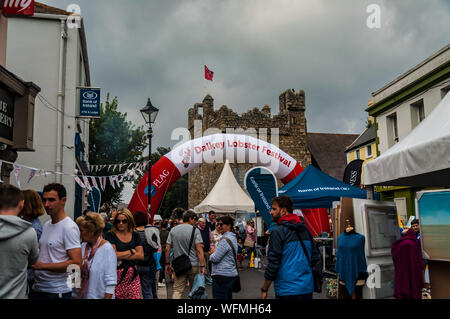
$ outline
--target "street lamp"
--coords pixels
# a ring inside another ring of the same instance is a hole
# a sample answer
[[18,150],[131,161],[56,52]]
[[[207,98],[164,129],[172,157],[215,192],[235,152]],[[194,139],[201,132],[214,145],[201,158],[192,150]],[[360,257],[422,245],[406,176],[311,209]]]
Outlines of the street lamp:
[[154,124],[156,117],[158,113],[159,109],[153,106],[150,100],[150,98],[148,98],[147,105],[140,110],[141,113],[145,121],[148,126],[149,150],[149,166],[148,185],[148,189],[147,193],[148,199],[148,215],[151,219],[151,169],[152,165],[151,156],[151,141],[153,133],[152,128],[152,124]]

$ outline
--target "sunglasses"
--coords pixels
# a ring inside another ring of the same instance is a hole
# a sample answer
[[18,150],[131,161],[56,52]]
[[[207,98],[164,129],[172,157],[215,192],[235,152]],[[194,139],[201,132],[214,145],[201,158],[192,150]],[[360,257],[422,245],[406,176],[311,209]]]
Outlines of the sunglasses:
[[127,219],[123,219],[121,220],[116,220],[116,224],[127,224],[128,222],[128,220]]
[[217,223],[216,225],[221,227],[225,224],[222,223]]

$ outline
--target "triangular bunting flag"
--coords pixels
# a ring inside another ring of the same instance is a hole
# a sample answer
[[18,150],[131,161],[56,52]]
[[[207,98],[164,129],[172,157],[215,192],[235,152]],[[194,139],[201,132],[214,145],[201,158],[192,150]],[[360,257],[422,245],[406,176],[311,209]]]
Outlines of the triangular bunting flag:
[[19,188],[21,188],[20,181],[20,176],[21,166],[17,165],[14,164],[13,167],[14,167],[13,171],[15,176],[16,176],[16,181]]
[[92,186],[98,189],[99,190],[101,189],[99,188],[95,177],[93,176],[91,176]]
[[74,178],[78,185],[83,188],[87,188],[86,187],[83,183],[78,176],[74,176]]
[[88,190],[92,191],[92,188],[87,177],[85,176],[83,176],[83,179],[84,183]]
[[110,183],[113,188],[114,189],[115,189],[115,185],[114,180],[112,176],[109,176]]
[[35,176],[38,171],[37,169],[30,169],[29,178],[28,176],[27,184],[29,184],[29,183],[34,176]]

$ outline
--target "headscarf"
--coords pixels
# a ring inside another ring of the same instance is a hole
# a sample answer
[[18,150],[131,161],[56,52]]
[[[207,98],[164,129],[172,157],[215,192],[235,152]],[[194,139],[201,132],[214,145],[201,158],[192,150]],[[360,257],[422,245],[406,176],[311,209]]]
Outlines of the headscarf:
[[[93,247],[90,243],[86,243],[82,267],[81,270],[81,288],[77,296],[77,299],[82,299],[86,293],[87,289],[88,289],[89,283],[90,263],[99,247],[103,239],[104,238],[100,235],[97,240]],[[89,253],[89,249],[91,249],[90,251]]]

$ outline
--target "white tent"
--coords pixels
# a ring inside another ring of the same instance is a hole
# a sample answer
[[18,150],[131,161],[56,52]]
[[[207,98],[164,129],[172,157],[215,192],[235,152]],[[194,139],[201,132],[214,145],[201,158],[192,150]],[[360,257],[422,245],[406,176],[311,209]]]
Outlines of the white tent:
[[207,197],[197,206],[193,209],[197,213],[204,213],[212,210],[218,213],[234,213],[238,210],[254,212],[255,208],[253,200],[245,193],[236,180],[230,167],[228,160],[227,160],[219,178]]
[[445,97],[423,121],[403,139],[389,149],[379,157],[367,163],[364,167],[364,185],[406,186],[429,187],[446,187],[450,186],[450,95],[448,92]]

